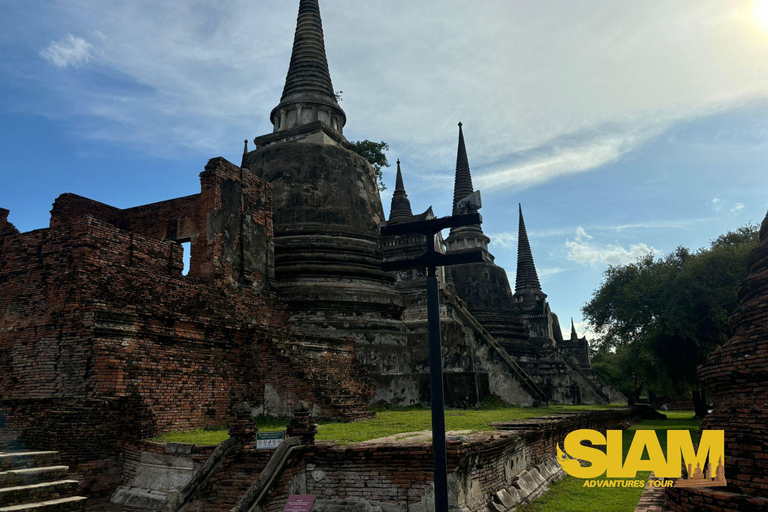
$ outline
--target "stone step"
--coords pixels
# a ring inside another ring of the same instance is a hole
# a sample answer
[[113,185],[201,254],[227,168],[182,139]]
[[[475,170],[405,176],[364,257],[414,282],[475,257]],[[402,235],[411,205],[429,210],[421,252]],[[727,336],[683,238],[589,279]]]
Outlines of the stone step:
[[28,485],[0,488],[0,507],[4,507],[24,503],[31,503],[60,498],[66,496],[70,496],[75,493],[79,484],[78,480],[60,480],[56,481],[40,483]]
[[35,467],[52,466],[60,460],[59,452],[54,451],[30,451],[28,452],[0,452],[0,471],[5,471],[9,470]]
[[68,471],[68,466],[52,466],[45,467],[11,470],[0,472],[0,488],[54,481],[59,480],[66,479]]
[[22,504],[5,507],[0,507],[0,512],[77,512],[85,510],[87,498],[79,496],[70,497],[57,499],[35,503]]

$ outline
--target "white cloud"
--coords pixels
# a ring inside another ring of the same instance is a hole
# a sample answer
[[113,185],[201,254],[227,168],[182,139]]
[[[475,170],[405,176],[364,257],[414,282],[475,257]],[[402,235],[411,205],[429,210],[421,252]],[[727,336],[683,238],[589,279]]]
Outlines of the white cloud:
[[481,189],[492,190],[508,187],[514,187],[518,189],[543,183],[557,177],[589,171],[600,166],[620,159],[623,155],[636,149],[646,141],[659,134],[660,130],[650,130],[642,134],[621,134],[584,141],[574,142],[571,147],[554,149],[550,155],[525,161],[516,165],[478,175],[475,180]]
[[517,234],[508,232],[503,232],[499,233],[489,234],[488,236],[491,240],[491,244],[496,244],[501,246],[505,248],[513,248],[517,246]]
[[[453,168],[457,121],[464,121],[470,160],[479,185],[488,191],[531,186],[574,173],[582,173],[625,157],[658,136],[673,124],[768,95],[768,38],[754,23],[745,3],[716,0],[682,0],[675,2],[571,2],[554,9],[538,0],[467,2],[459,0],[390,1],[340,0],[322,3],[327,53],[335,88],[345,90],[343,106],[348,115],[347,136],[388,141],[398,156],[412,160],[415,176],[429,176]],[[241,139],[270,132],[268,113],[278,103],[290,55],[298,2],[231,1],[212,5],[204,0],[140,0],[111,3],[109,9],[87,0],[53,0],[48,28],[65,26],[98,42],[100,67],[139,91],[112,90],[116,82],[57,84],[61,98],[51,116],[101,119],[107,122],[82,126],[85,135],[174,153],[190,147],[204,154],[239,147]],[[69,36],[40,53],[56,65],[83,65],[94,51],[85,40]],[[438,186],[450,187],[442,175]]]
[[631,244],[628,249],[618,245],[593,243],[594,237],[588,234],[582,227],[577,227],[574,240],[565,241],[565,246],[568,251],[567,259],[583,265],[617,265],[631,263],[650,253],[657,253],[657,250],[643,243]]
[[598,230],[615,231],[619,232],[627,230],[644,229],[687,229],[694,225],[713,220],[710,218],[694,218],[690,219],[652,221],[606,226],[597,226],[590,229],[593,230]]
[[745,205],[744,203],[738,202],[734,203],[732,206],[728,207],[722,199],[716,197],[706,203],[707,207],[715,212],[719,213],[726,212],[732,215],[734,215],[744,209]]
[[558,267],[553,267],[549,268],[542,268],[537,270],[537,274],[542,282],[546,282],[550,280],[550,278],[556,275],[567,271],[569,269]]
[[80,67],[90,61],[92,57],[91,50],[93,49],[93,45],[85,39],[68,34],[65,38],[59,41],[51,41],[48,47],[40,51],[39,55],[56,66],[64,68],[69,67]]

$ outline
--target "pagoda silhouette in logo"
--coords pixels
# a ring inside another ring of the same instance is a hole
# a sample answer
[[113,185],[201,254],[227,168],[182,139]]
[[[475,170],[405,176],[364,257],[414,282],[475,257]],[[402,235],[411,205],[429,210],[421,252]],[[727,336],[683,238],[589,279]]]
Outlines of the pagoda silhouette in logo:
[[724,466],[722,460],[720,456],[715,476],[711,476],[711,464],[705,464],[706,468],[703,472],[698,462],[695,469],[692,472],[692,464],[688,464],[687,469],[687,478],[680,478],[676,480],[674,487],[713,487],[726,486],[727,484],[725,477]]

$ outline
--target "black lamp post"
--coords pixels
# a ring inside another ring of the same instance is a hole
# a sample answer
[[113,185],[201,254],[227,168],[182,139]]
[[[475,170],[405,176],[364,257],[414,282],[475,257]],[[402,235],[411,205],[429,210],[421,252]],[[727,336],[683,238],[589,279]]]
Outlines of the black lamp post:
[[427,300],[430,371],[431,406],[434,466],[435,512],[448,512],[447,465],[444,408],[443,374],[438,284],[436,274],[436,267],[479,262],[483,262],[483,250],[475,249],[449,254],[443,254],[436,251],[434,240],[437,233],[447,228],[481,224],[482,218],[478,212],[422,221],[390,225],[381,228],[381,235],[388,236],[417,233],[427,236],[427,252],[417,258],[383,263],[382,269],[386,271],[397,271],[418,268],[427,268]]

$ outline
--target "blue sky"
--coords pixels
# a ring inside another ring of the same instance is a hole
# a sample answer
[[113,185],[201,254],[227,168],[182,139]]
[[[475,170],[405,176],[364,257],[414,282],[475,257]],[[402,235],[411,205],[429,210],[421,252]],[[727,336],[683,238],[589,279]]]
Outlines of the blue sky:
[[[484,231],[493,238],[492,251],[514,280],[518,201],[522,204],[543,289],[564,325],[572,315],[580,323],[580,308],[596,288],[607,265],[629,262],[650,251],[663,254],[678,246],[701,247],[723,232],[764,218],[768,202],[768,0],[525,1],[393,0],[321,0],[328,56],[335,88],[343,91],[347,138],[388,141],[390,162],[402,159],[405,184],[415,212],[432,205],[438,215],[450,214],[458,121],[463,121],[474,185],[484,193]],[[11,210],[10,220],[23,231],[46,227],[51,204],[60,193],[74,192],[121,208],[199,192],[198,175],[210,157],[222,156],[239,163],[243,140],[270,132],[269,111],[278,103],[290,55],[298,1],[108,0],[0,1],[0,179],[0,206]],[[381,194],[387,211],[394,180],[393,167],[385,173],[390,189]]]

